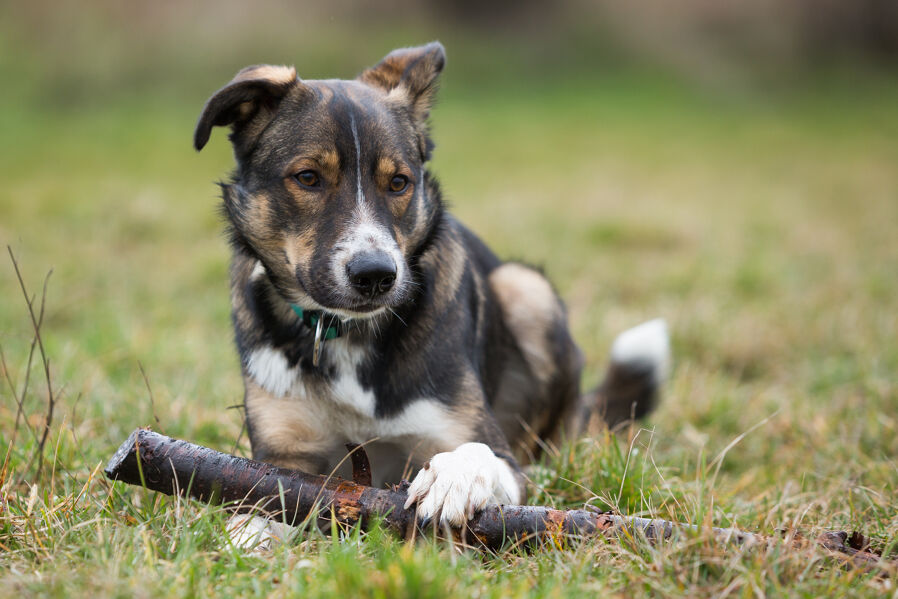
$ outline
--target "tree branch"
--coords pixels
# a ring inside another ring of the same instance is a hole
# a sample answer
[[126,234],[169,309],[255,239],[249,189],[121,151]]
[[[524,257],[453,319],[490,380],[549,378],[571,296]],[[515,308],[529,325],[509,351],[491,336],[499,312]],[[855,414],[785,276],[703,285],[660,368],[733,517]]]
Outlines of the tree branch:
[[[136,429],[110,459],[105,470],[107,477],[171,495],[183,494],[208,503],[235,502],[241,510],[261,509],[278,520],[297,525],[315,514],[322,528],[332,519],[347,526],[360,522],[363,526],[376,516],[399,535],[408,538],[417,532],[415,511],[402,509],[407,497],[404,486],[387,489],[378,489],[335,478],[309,474],[230,455],[143,429]],[[682,531],[699,530],[695,525],[585,510],[561,510],[540,506],[489,505],[463,526],[457,540],[495,551],[512,543],[561,542],[590,537],[627,538],[641,534],[650,539],[666,539]],[[785,540],[793,547],[817,546],[835,555],[848,564],[865,567],[877,564],[885,568],[895,567],[867,548],[863,536],[841,532],[826,532],[814,542],[793,534]],[[713,533],[722,541],[744,546],[767,545],[780,540],[735,529],[713,528]]]

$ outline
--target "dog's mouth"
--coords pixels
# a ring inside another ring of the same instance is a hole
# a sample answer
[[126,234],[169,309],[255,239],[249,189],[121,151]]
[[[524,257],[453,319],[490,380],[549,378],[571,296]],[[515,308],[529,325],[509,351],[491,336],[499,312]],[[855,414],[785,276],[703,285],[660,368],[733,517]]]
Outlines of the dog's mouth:
[[339,308],[331,308],[326,310],[338,316],[344,320],[364,320],[374,318],[390,310],[387,306],[380,305],[366,304],[367,305],[355,306],[351,309]]
[[291,293],[287,294],[290,302],[304,309],[323,311],[336,315],[342,320],[365,320],[372,319],[391,311],[405,300],[405,294],[402,289],[396,289],[388,294],[376,297],[363,297],[349,289],[345,289],[338,284],[323,286],[305,284],[301,279],[297,277],[298,289]]
[[400,304],[404,295],[400,293],[395,294],[391,293],[389,297],[385,296],[354,301],[344,297],[343,301],[329,302],[321,302],[322,309],[345,318],[357,319],[359,320],[373,318],[386,312],[389,312]]

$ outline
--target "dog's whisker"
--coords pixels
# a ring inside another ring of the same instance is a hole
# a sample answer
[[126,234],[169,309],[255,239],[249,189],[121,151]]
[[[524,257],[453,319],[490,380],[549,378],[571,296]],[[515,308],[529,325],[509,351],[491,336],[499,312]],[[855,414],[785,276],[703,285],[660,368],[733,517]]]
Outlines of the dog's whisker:
[[401,322],[404,326],[408,327],[408,325],[393,309],[388,307],[387,310]]

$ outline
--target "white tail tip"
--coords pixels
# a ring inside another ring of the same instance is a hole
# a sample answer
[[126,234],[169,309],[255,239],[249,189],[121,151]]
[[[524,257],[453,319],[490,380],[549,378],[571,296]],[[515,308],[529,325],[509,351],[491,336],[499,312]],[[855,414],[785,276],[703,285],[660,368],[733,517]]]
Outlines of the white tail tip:
[[659,384],[665,380],[669,374],[671,361],[670,340],[666,321],[660,317],[646,322],[625,331],[618,335],[611,348],[611,361],[616,364],[625,365],[633,364],[648,365],[652,367],[655,382]]

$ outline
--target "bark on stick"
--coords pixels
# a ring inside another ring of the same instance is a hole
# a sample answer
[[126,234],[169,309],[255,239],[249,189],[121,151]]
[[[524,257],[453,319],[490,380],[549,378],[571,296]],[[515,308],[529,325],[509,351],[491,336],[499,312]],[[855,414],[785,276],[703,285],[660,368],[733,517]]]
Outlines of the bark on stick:
[[[365,524],[376,516],[402,537],[409,537],[416,529],[415,509],[402,509],[407,496],[403,489],[379,489],[332,477],[313,475],[227,454],[143,429],[136,429],[110,459],[105,469],[106,477],[171,495],[183,495],[209,503],[232,502],[242,508],[263,510],[280,521],[297,525],[314,515],[322,526],[332,519],[346,525]],[[695,529],[694,525],[584,510],[559,510],[541,506],[490,505],[485,508],[466,524],[461,534],[464,541],[495,550],[513,543],[528,541],[560,543],[566,540],[600,535],[611,538],[643,536],[652,539],[668,538],[680,531]],[[816,541],[816,545],[839,554],[852,564],[866,566],[880,562],[880,556],[866,549],[863,537],[839,531],[823,533]],[[714,534],[723,541],[743,545],[769,544],[775,539],[735,529],[713,528]],[[808,545],[813,543],[793,537],[792,544]]]

